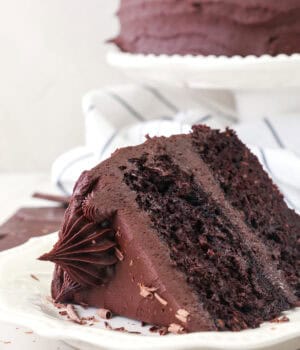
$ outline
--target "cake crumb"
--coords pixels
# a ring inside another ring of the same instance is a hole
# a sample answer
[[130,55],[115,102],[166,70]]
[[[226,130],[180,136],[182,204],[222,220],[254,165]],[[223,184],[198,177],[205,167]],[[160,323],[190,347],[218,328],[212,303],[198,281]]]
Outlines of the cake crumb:
[[116,327],[118,328],[113,328],[113,330],[121,332],[124,332],[125,330],[125,328],[123,327]]
[[150,327],[149,331],[153,333],[159,333],[159,335],[163,336],[169,333],[168,328],[166,327],[165,327],[154,326]]
[[124,328],[126,327],[119,327],[113,328],[106,320],[104,323],[106,329],[113,330],[115,331],[128,333],[133,334],[141,334],[140,332],[134,331],[130,331],[126,329]]
[[289,322],[290,320],[287,316],[283,315],[285,316],[278,317],[270,321],[272,323],[282,323]]

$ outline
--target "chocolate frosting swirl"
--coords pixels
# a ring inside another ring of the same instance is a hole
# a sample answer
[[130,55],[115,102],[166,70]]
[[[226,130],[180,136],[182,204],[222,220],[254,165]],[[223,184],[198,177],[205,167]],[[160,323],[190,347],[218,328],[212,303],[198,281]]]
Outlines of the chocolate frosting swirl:
[[107,220],[100,223],[94,222],[84,216],[82,208],[78,208],[73,215],[68,216],[60,232],[59,239],[51,251],[41,256],[39,260],[48,260],[53,262],[60,266],[67,276],[66,279],[72,287],[83,286],[95,286],[103,284],[111,274],[113,266],[118,260],[115,254],[116,241],[114,240],[115,234],[114,230],[109,226]]

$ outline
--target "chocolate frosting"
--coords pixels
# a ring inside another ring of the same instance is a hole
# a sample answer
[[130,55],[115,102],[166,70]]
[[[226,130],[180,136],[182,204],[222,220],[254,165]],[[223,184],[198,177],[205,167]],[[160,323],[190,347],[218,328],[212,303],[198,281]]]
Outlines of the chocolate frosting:
[[76,286],[95,286],[103,284],[112,272],[112,267],[116,264],[118,260],[115,253],[116,242],[114,238],[115,234],[114,230],[108,226],[108,222],[104,222],[100,223],[91,221],[85,217],[81,208],[76,210],[72,216],[68,216],[60,233],[60,238],[51,251],[40,257],[40,260],[48,260],[57,264],[65,272],[64,281],[64,285],[62,289],[69,288]]
[[236,55],[260,55],[265,54],[276,55],[282,53],[291,54],[300,52],[300,4],[298,0],[217,0],[122,0],[118,14],[121,28],[119,36],[113,40],[123,51],[147,54],[182,54],[225,55],[229,56]]
[[[147,211],[140,209],[136,201],[137,195],[124,182],[124,168],[134,176],[136,168],[132,160],[146,153],[150,164],[157,154],[170,154],[175,163],[188,174],[194,173],[195,179],[223,209],[224,213],[238,229],[255,256],[255,261],[261,265],[261,278],[268,281],[279,295],[276,299],[285,301],[291,305],[293,301],[293,293],[284,278],[271,261],[268,250],[245,224],[240,213],[229,204],[209,168],[194,151],[190,135],[178,135],[168,138],[154,138],[141,145],[118,150],[108,159],[93,169],[82,174],[77,183],[59,235],[59,240],[51,252],[43,256],[42,259],[54,261],[56,265],[52,285],[52,295],[55,300],[62,302],[84,303],[93,306],[106,308],[116,314],[163,326],[167,326],[173,323],[181,325],[187,331],[212,330],[222,329],[222,325],[206,308],[182,271],[175,267],[168,248],[163,240],[159,238]],[[178,309],[189,315],[186,320],[178,317]],[[152,293],[148,298],[141,292],[141,287]]]

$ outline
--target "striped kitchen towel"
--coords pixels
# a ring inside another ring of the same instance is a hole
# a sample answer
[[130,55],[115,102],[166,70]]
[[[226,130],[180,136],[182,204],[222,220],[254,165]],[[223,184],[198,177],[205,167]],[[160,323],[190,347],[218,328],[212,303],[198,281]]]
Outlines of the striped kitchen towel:
[[251,122],[239,122],[235,111],[211,98],[200,91],[176,87],[155,87],[147,85],[135,85],[131,84],[113,87],[88,93],[83,100],[83,111],[85,118],[85,145],[73,149],[60,156],[54,163],[52,167],[52,179],[63,194],[70,195],[75,182],[83,170],[89,169],[109,156],[115,149],[126,146],[139,144],[144,142],[146,133],[150,136],[170,135],[189,132],[193,124],[199,124],[203,123],[215,128],[224,129],[227,125],[236,130],[239,136],[252,150],[258,157],[266,170],[283,192],[289,206],[300,211],[300,140],[298,134],[300,130],[300,116],[295,115],[283,116],[266,116],[262,119]]

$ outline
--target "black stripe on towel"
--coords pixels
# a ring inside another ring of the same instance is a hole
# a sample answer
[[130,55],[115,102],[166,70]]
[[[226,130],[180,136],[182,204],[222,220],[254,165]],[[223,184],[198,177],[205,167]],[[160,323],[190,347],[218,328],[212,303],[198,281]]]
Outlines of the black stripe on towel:
[[158,119],[169,121],[175,120],[174,119],[174,118],[170,116],[162,116]]
[[[261,148],[260,147],[260,152],[262,157],[263,165],[264,163],[265,167],[269,173],[272,177],[274,179],[276,179],[276,177],[272,171],[267,160],[267,158],[263,149]],[[296,209],[296,207],[292,202],[287,196],[284,192],[284,196],[285,200],[290,207],[294,209]]]
[[72,194],[70,193],[68,193],[70,192],[66,190],[63,184],[59,179],[56,184],[57,186],[61,191],[64,195],[69,196]]
[[206,115],[197,120],[194,124],[203,123],[207,121],[213,117],[210,115]]
[[147,85],[142,85],[142,87],[154,95],[157,99],[167,107],[173,112],[176,113],[178,113],[179,109],[170,101],[159,91],[155,88],[151,86]]
[[96,106],[95,108],[95,105],[89,105],[88,110],[87,108],[88,112],[89,112],[93,110],[95,110]]
[[135,118],[138,120],[143,121],[145,121],[145,118],[130,105],[129,105],[127,101],[124,100],[124,99],[114,92],[108,91],[106,91],[107,94],[117,102],[125,109]]
[[272,124],[268,118],[264,118],[264,121],[272,135],[276,142],[280,148],[285,148],[285,147],[280,137],[279,136],[279,135]]
[[112,134],[103,147],[100,153],[99,158],[100,160],[101,158],[107,149],[118,134],[118,131],[113,132]]

